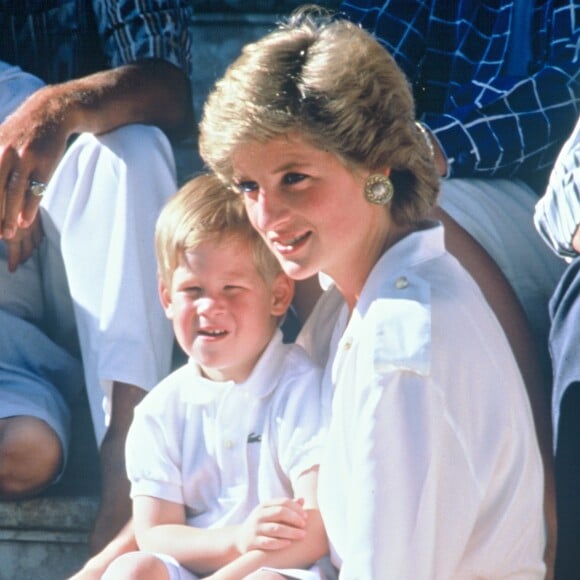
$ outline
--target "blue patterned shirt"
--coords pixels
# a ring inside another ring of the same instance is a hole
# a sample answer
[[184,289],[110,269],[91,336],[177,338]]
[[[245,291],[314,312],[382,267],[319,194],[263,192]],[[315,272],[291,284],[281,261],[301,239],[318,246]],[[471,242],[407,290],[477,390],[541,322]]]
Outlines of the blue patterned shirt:
[[521,76],[510,76],[506,71],[516,2],[504,0],[392,0],[376,2],[368,0],[346,0],[340,6],[346,16],[372,32],[393,55],[410,80],[417,103],[417,114],[434,133],[448,160],[450,177],[523,177],[541,189],[564,141],[573,128],[580,106],[580,4],[575,0],[524,0],[534,5],[531,14],[531,59]]
[[16,65],[50,83],[60,82],[105,69],[147,58],[162,58],[178,66],[191,77],[191,49],[190,26],[191,2],[187,0],[0,0],[0,60]]

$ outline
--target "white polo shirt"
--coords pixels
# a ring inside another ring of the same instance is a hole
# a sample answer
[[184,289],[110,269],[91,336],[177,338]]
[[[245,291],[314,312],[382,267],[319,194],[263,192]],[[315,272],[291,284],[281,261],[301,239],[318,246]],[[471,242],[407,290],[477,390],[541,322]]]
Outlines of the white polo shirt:
[[278,329],[248,380],[240,384],[212,381],[201,377],[197,365],[192,361],[173,373],[152,390],[137,407],[126,445],[127,466],[132,496],[146,495],[186,505],[188,525],[205,528],[241,523],[259,502],[277,497],[293,497],[293,487],[298,477],[308,469],[319,464],[322,438],[323,402],[321,398],[320,371],[299,346],[282,344],[282,334]]
[[328,359],[323,382],[335,388],[327,446],[320,466],[319,503],[331,544],[333,562],[341,568],[340,579],[395,579],[544,578],[543,471],[528,398],[518,369],[504,333],[476,284],[444,247],[441,225],[408,235],[385,254],[372,270],[351,318],[334,286],[323,296],[299,338],[321,365]]

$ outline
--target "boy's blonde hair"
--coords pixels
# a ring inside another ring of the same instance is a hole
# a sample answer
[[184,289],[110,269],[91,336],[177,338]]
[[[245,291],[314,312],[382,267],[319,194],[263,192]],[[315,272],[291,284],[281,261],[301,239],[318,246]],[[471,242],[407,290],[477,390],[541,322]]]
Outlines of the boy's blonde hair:
[[202,174],[188,181],[166,204],[162,210],[157,221],[155,235],[155,245],[159,277],[167,287],[171,286],[173,273],[184,258],[186,252],[194,249],[206,241],[218,241],[232,237],[249,242],[254,263],[258,272],[266,282],[271,282],[281,270],[280,264],[248,220],[242,200],[239,195],[228,189],[216,176],[209,174]]

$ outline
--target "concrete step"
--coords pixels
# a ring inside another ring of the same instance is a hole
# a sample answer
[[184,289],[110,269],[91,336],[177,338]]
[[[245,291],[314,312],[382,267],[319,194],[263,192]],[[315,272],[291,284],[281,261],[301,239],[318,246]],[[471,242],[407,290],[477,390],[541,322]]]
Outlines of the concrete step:
[[20,501],[0,503],[0,580],[63,580],[82,567],[87,558],[87,537],[98,508],[98,497],[78,496],[53,497],[49,496]]

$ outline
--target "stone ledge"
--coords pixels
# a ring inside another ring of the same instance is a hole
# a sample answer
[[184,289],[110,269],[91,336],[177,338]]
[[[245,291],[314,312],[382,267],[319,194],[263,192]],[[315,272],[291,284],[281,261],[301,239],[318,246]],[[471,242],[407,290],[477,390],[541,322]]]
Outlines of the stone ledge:
[[87,543],[88,535],[97,512],[99,497],[77,496],[79,497],[42,497],[11,502],[0,502],[0,580],[29,580],[63,580],[81,568],[88,556]]

